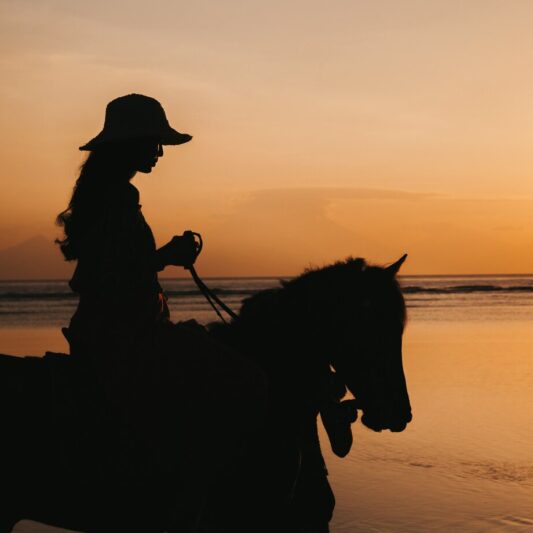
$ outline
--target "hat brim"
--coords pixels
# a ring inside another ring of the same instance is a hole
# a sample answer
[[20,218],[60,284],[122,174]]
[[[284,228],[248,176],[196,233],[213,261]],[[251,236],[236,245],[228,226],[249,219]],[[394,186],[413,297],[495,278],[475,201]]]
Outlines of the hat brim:
[[84,145],[79,147],[79,151],[91,151],[101,146],[116,143],[122,143],[137,140],[144,138],[155,138],[159,139],[160,144],[167,145],[178,145],[186,143],[192,139],[191,135],[185,133],[181,133],[169,126],[164,132],[157,132],[152,135],[148,134],[140,136],[138,135],[115,137],[117,136],[110,136],[103,131]]

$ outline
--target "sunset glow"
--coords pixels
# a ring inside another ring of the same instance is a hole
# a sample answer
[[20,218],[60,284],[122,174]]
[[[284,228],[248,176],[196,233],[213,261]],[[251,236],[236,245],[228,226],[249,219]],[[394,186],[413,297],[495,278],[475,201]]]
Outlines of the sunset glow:
[[[120,2],[1,1],[0,159],[1,169],[0,251],[42,234],[50,242],[61,232],[53,225],[56,214],[65,207],[83,155],[77,148],[101,130],[106,102],[133,91],[159,98],[173,127],[195,136],[189,145],[168,148],[153,174],[136,176],[144,213],[160,244],[189,228],[203,233],[207,247],[197,266],[204,275],[292,275],[306,267],[354,255],[385,263],[409,252],[404,274],[533,272],[533,125],[531,57],[533,4],[526,2],[470,1],[340,1],[250,2],[129,2],[126,12]],[[165,275],[183,275],[183,270],[170,268]],[[67,271],[51,268],[58,278]]]

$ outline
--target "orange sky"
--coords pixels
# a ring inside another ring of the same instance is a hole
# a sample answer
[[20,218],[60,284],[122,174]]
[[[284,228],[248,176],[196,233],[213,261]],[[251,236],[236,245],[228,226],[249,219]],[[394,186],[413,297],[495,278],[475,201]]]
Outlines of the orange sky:
[[[52,223],[57,212],[65,207],[82,155],[76,148],[100,131],[106,102],[117,96],[137,91],[160,99],[173,126],[195,136],[189,145],[169,148],[153,174],[135,177],[145,214],[160,244],[189,227],[204,234],[207,246],[197,268],[205,275],[286,275],[351,254],[386,263],[408,251],[405,273],[454,273],[533,272],[533,59],[529,51],[533,49],[533,3],[525,1],[444,1],[271,0],[267,2],[224,0],[130,2],[111,0],[90,3],[67,0],[3,0],[0,4],[0,162],[0,250],[40,234],[51,240],[59,232]],[[181,270],[171,269],[169,275],[183,275]]]

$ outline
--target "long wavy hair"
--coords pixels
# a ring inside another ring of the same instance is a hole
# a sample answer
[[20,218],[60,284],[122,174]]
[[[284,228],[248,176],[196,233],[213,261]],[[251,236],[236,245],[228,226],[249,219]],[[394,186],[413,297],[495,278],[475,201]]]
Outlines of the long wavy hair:
[[72,195],[67,208],[57,215],[56,224],[64,228],[64,238],[58,238],[55,242],[59,245],[63,255],[67,261],[79,259],[80,244],[89,228],[95,221],[99,215],[99,208],[105,203],[109,203],[114,196],[112,192],[116,187],[128,182],[136,174],[127,163],[128,159],[128,147],[117,145],[105,145],[91,152],[80,168],[80,173],[73,189]]

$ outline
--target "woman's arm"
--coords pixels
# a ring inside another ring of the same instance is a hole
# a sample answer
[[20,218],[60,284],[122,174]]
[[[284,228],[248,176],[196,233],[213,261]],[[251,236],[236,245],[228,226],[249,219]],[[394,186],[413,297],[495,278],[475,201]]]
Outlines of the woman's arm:
[[156,250],[154,257],[154,267],[157,272],[162,271],[166,266],[170,265],[186,267],[193,265],[197,255],[197,245],[193,235],[185,232],[182,236],[174,236],[167,244]]

